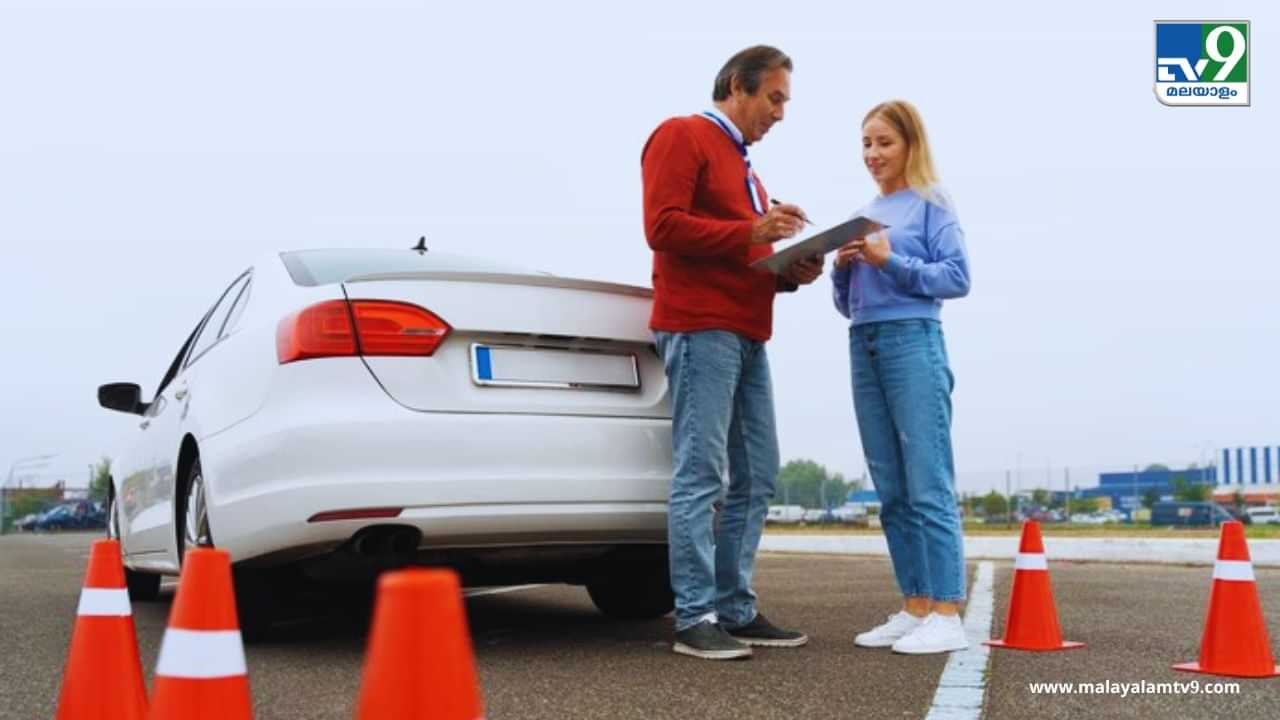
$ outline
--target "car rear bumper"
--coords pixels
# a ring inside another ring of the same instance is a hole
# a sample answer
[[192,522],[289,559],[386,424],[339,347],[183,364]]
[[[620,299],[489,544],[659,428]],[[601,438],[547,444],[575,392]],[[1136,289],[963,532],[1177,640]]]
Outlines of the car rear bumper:
[[[409,410],[391,401],[361,368],[363,384],[341,383],[342,396],[314,391],[275,398],[249,420],[199,442],[214,540],[238,561],[299,549],[320,553],[344,543],[363,527],[392,524],[417,528],[427,548],[593,543],[666,542],[666,505],[671,477],[671,425],[662,419],[536,415],[430,413]],[[315,521],[315,515],[368,508],[400,508],[397,517]]]

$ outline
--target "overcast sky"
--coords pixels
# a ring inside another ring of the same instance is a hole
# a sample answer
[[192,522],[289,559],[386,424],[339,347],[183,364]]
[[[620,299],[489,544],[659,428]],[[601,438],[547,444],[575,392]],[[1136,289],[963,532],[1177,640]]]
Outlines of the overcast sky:
[[[956,377],[954,436],[962,490],[1004,485],[1004,470],[1022,466],[1028,486],[1071,465],[1075,484],[1093,484],[1097,470],[1157,462],[1182,466],[1226,445],[1280,444],[1280,243],[1275,227],[1280,19],[1273,3],[1078,3],[985,11],[915,2],[859,5],[644,3],[641,10],[592,5],[344,2],[0,2],[0,233],[9,306],[0,316],[0,474],[25,455],[59,453],[43,472],[83,484],[86,466],[127,438],[137,419],[97,407],[96,386],[109,381],[138,381],[148,397],[185,336],[233,277],[262,251],[330,246],[407,247],[424,233],[433,249],[497,257],[553,273],[649,285],[651,256],[642,233],[639,152],[648,134],[663,118],[705,110],[715,72],[734,51],[762,41],[783,48],[796,63],[786,120],[751,150],[753,164],[773,196],[801,205],[819,225],[840,221],[877,192],[860,161],[859,120],[879,100],[905,97],[922,110],[944,184],[956,202],[971,256],[973,294],[945,306],[944,325]],[[853,477],[864,471],[850,397],[846,332],[825,277],[794,296],[779,296],[770,350],[783,458],[807,457]],[[1170,108],[1153,94],[1154,19],[1204,19],[1250,19],[1252,108]]]

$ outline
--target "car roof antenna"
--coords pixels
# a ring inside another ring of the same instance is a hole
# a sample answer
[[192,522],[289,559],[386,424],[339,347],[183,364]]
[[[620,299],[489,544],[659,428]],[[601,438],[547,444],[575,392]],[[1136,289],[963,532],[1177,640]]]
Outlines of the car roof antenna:
[[425,236],[421,236],[416,246],[411,249],[415,251],[422,255],[429,251],[425,244]]

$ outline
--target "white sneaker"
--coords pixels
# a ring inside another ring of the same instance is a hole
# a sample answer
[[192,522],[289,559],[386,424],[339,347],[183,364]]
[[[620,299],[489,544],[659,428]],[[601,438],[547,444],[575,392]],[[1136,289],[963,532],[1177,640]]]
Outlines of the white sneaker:
[[917,628],[923,623],[924,619],[916,617],[905,611],[900,611],[889,616],[886,622],[868,631],[857,635],[854,642],[858,646],[872,648],[890,647],[898,640]]
[[963,624],[959,615],[946,616],[931,612],[920,625],[893,644],[891,648],[894,652],[917,655],[943,653],[967,648],[968,644]]

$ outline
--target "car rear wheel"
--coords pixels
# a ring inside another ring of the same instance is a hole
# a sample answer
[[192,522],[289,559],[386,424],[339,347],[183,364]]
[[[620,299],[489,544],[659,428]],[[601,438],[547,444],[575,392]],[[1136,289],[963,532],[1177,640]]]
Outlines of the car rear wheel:
[[117,518],[117,509],[114,500],[114,491],[109,489],[107,501],[105,530],[107,539],[119,540],[120,536],[120,527]]
[[180,558],[185,556],[186,549],[199,546],[213,547],[213,540],[208,517],[205,486],[200,459],[196,458],[192,463],[185,485],[185,496],[180,517],[181,523],[179,553]]
[[[124,571],[127,590],[131,601],[152,601],[158,598],[161,580],[161,574],[136,571],[125,566]],[[120,540],[120,534],[119,509],[114,497],[114,489],[108,492],[106,518],[106,534],[109,539]]]
[[161,575],[156,573],[149,573],[132,570],[126,567],[125,572],[126,585],[130,600],[147,602],[156,600],[159,595],[161,580]]
[[634,620],[659,618],[674,610],[674,595],[671,587],[666,547],[659,549],[633,549],[623,550],[610,557],[606,571],[587,583],[587,590],[594,604],[607,616],[619,619]]
[[[278,587],[283,581],[279,574],[268,571],[233,568],[233,584],[241,633],[244,641],[251,642],[265,638],[278,613],[279,603]],[[188,473],[180,516],[179,545],[179,557],[184,557],[187,550],[194,547],[214,547],[214,540],[209,521],[206,484],[198,456],[193,462]]]

